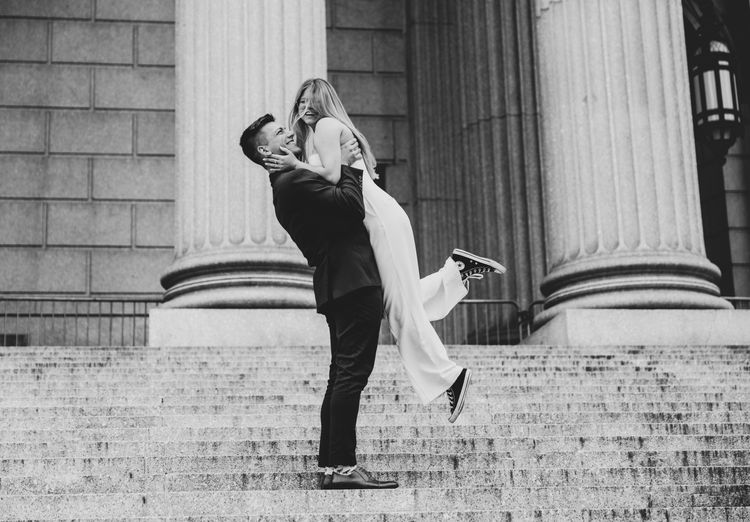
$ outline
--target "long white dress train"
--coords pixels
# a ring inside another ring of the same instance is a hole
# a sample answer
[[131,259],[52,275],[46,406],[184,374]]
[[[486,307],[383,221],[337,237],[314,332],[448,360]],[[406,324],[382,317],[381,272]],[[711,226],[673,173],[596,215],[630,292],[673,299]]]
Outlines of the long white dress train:
[[[449,257],[442,268],[420,280],[415,242],[410,221],[406,213],[396,200],[375,184],[368,174],[363,161],[359,160],[351,166],[363,170],[363,198],[365,206],[364,224],[368,232],[381,278],[384,296],[384,308],[391,332],[396,340],[405,370],[420,400],[428,404],[447,390],[459,376],[462,368],[450,360],[445,347],[430,322],[445,317],[468,292],[461,279],[460,273],[454,261]],[[311,164],[322,165],[318,154],[311,154],[308,159]]]

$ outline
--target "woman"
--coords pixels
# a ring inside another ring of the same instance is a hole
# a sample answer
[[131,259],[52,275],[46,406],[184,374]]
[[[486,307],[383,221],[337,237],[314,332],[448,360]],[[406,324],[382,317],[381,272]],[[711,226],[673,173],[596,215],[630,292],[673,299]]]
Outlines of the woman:
[[268,157],[268,169],[303,168],[315,172],[334,185],[340,180],[341,145],[355,137],[364,157],[351,165],[364,171],[362,192],[365,206],[364,224],[368,231],[382,281],[385,309],[391,331],[397,342],[406,372],[420,399],[426,404],[445,392],[449,394],[451,411],[450,422],[454,422],[462,408],[472,371],[460,367],[449,359],[447,351],[429,321],[443,318],[467,292],[457,260],[463,264],[464,277],[481,277],[482,273],[494,271],[502,274],[505,270],[499,263],[457,250],[440,271],[420,280],[414,236],[408,216],[397,202],[375,184],[375,159],[366,138],[353,125],[333,87],[323,78],[304,81],[297,94],[290,116],[290,125],[303,152],[303,158],[296,158],[292,153]]

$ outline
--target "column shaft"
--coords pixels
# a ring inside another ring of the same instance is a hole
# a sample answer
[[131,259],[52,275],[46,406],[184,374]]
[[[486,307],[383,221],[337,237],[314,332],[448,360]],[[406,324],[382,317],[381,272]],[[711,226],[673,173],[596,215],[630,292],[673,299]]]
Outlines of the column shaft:
[[502,260],[510,269],[504,278],[489,278],[472,288],[472,296],[512,299],[526,306],[539,296],[538,290],[544,271],[541,189],[533,44],[533,3],[529,0],[502,1],[472,0],[417,0],[410,3],[409,37],[410,77],[410,112],[414,136],[415,193],[419,220],[419,243],[424,271],[444,259],[453,247],[460,247]]
[[162,278],[167,307],[284,307],[313,306],[311,272],[301,254],[275,219],[267,173],[244,157],[238,144],[241,133],[250,122],[269,111],[285,123],[296,90],[305,78],[326,75],[325,0],[286,0],[282,2],[258,0],[176,0],[176,41],[177,211],[175,261]]
[[718,298],[718,269],[706,259],[702,236],[681,7],[680,0],[615,0],[604,2],[585,0],[536,0],[536,25],[538,41],[547,259],[549,273],[542,284],[546,311],[538,317],[541,324],[566,308],[726,308],[729,304]]

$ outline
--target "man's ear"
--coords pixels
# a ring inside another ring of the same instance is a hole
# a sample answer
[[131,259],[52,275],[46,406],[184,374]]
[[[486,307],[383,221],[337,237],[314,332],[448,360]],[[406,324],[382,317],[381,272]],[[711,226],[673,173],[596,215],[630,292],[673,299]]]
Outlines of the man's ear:
[[271,150],[267,147],[269,146],[261,145],[257,147],[257,149],[260,153],[262,156],[266,156],[271,155]]

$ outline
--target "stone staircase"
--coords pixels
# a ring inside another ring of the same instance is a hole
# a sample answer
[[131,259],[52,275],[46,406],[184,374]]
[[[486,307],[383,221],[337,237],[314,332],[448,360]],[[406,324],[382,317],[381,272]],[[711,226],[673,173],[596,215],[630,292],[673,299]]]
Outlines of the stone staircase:
[[446,399],[427,406],[420,405],[406,380],[394,348],[383,345],[360,409],[359,454],[362,465],[400,481],[400,489],[385,491],[323,491],[315,490],[319,403],[323,392],[328,348],[168,348],[0,347],[0,520],[36,519],[76,520],[355,520],[359,521],[462,520],[512,521],[667,520],[723,521],[750,520],[750,347],[615,347],[593,348],[524,346],[449,347],[456,360],[476,370],[465,411],[455,425],[448,424]]

